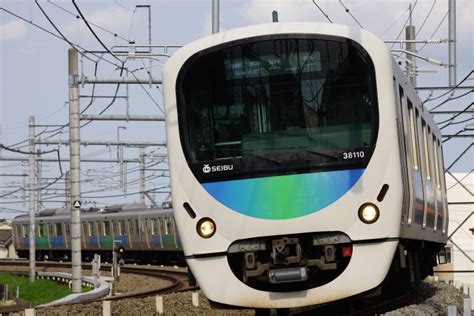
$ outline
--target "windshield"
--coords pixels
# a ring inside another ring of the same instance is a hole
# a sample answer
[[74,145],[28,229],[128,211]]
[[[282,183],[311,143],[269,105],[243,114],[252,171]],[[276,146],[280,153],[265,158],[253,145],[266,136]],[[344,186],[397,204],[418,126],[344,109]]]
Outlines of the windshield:
[[377,102],[374,67],[368,55],[363,48],[351,40],[333,37],[317,38],[287,36],[283,38],[254,38],[227,44],[193,56],[184,66],[178,77],[177,87],[179,120],[182,145],[190,166],[199,180],[210,181],[224,177],[231,178],[240,178],[325,170],[329,169],[365,167],[371,155],[375,144],[378,125]]

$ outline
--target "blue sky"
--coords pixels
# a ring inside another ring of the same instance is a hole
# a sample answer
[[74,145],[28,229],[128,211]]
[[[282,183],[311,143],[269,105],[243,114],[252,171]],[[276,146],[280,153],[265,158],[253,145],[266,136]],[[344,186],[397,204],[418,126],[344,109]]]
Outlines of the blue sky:
[[[65,124],[68,119],[67,52],[68,44],[0,10],[0,143],[11,145],[25,140],[28,135],[28,116],[35,115],[37,124]],[[107,30],[139,44],[148,44],[148,18],[146,9],[135,9],[135,5],[150,4],[152,8],[152,44],[167,45],[182,45],[209,34],[211,30],[211,0],[188,0],[135,1],[115,0],[88,1],[78,0],[76,2],[87,19]],[[311,0],[221,0],[221,30],[271,21],[271,11],[278,10],[280,21],[327,21]],[[119,166],[106,164],[83,164],[81,177],[84,200],[94,201],[99,205],[138,201],[138,186],[136,165],[128,165],[127,195],[117,186]],[[396,38],[408,16],[409,1],[344,0],[344,4],[365,28],[384,39]],[[94,122],[81,130],[81,138],[91,140],[116,140],[118,126],[126,126],[120,130],[120,140],[165,141],[163,123]],[[76,11],[71,1],[51,0],[38,1],[50,18],[69,40],[91,50],[103,49],[81,20],[75,18]],[[462,79],[474,67],[473,56],[474,46],[473,0],[457,0],[458,80]],[[413,22],[419,29],[431,7],[432,11],[417,37],[424,40],[431,35],[447,11],[447,0],[418,0],[413,13]],[[160,89],[146,85],[153,100],[139,86],[129,87],[130,114],[161,115],[162,97]],[[56,33],[33,1],[0,0],[0,6]],[[359,27],[336,0],[320,0],[316,1],[335,23]],[[22,203],[23,195],[21,191],[0,199],[0,218],[21,214],[11,210],[27,211],[28,203]],[[418,85],[447,85],[447,70],[424,62],[417,62],[420,70],[438,70],[435,74],[422,74],[418,79]],[[159,177],[164,173],[158,169],[166,168],[166,162],[148,160],[149,167],[147,189],[168,186],[167,178]],[[82,157],[113,158],[117,155],[116,148],[92,147],[81,147]],[[445,160],[449,165],[472,139],[450,141],[445,150]],[[419,53],[448,63],[447,45],[428,45]],[[7,194],[23,183],[22,178],[0,176],[0,196]],[[51,202],[45,202],[44,207],[60,206],[60,195],[65,183],[62,179],[50,187],[57,190],[46,192]],[[58,163],[43,163],[42,168],[45,186],[59,176]],[[100,29],[94,28],[106,46],[126,45],[127,41]],[[27,166],[22,163],[0,162],[0,174],[27,172]],[[119,69],[105,62],[99,62],[97,76],[106,77],[119,76]],[[474,166],[472,150],[457,163],[457,171],[470,171]],[[449,104],[449,109],[461,109],[474,100],[472,93]],[[120,99],[107,110],[106,114],[125,114],[126,102]],[[107,106],[108,100],[96,99],[88,110],[88,114],[96,114]],[[114,95],[116,86],[97,85],[94,95]],[[447,38],[447,18],[434,38]],[[86,75],[94,75],[94,65],[86,60],[82,68]],[[138,149],[124,149],[126,158],[138,158]],[[159,76],[164,60],[153,62],[153,73]],[[132,70],[144,66],[138,62],[131,62],[126,65]],[[91,85],[81,88],[81,94],[91,95]],[[67,129],[52,139],[68,139]],[[164,153],[164,149],[148,148],[147,153]],[[69,152],[67,147],[61,146],[61,157],[67,157]],[[137,70],[137,77],[145,77],[145,71]],[[118,95],[126,95],[125,87],[121,86]],[[89,102],[87,98],[80,101],[83,109]],[[167,197],[164,193],[155,195],[158,200]],[[2,151],[2,156],[20,156]],[[56,146],[41,146],[42,150],[52,149]],[[69,165],[62,162],[62,169],[67,170]],[[51,127],[42,137],[50,136]],[[463,125],[452,127],[453,133]],[[111,198],[94,197],[119,195]],[[427,93],[421,93],[422,99],[427,97]],[[472,79],[465,84],[474,85]],[[38,128],[35,132],[41,132],[45,128]],[[427,105],[437,105],[436,100]]]

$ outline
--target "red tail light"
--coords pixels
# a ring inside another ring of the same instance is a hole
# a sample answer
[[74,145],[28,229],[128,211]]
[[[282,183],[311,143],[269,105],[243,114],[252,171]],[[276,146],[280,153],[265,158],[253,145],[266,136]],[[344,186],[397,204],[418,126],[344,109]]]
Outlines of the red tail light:
[[343,246],[342,249],[342,256],[345,257],[351,257],[352,255],[352,246]]

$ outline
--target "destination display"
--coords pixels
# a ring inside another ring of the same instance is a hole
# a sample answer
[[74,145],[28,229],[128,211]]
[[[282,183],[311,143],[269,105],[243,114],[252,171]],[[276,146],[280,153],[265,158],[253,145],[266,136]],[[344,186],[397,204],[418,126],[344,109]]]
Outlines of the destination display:
[[240,59],[225,59],[225,75],[227,80],[268,76],[274,74],[285,74],[300,73],[317,72],[321,71],[321,55],[319,51],[313,51],[311,52],[304,52],[284,54],[280,56],[272,55],[266,55],[250,58],[244,57]]

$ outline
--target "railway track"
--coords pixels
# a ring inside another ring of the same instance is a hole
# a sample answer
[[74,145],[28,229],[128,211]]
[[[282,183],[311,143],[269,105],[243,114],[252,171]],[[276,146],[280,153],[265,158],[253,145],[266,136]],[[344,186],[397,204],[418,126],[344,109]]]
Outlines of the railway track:
[[[188,291],[197,290],[198,286],[188,286],[187,271],[172,270],[168,268],[149,267],[139,266],[124,266],[120,268],[122,274],[134,274],[156,278],[167,281],[169,285],[164,286],[154,289],[131,293],[120,294],[92,300],[84,301],[80,303],[74,303],[69,305],[87,304],[104,300],[116,301],[119,300],[133,298],[139,298],[156,295],[165,294]],[[45,268],[52,269],[67,269],[71,268],[71,263],[51,262],[37,262],[36,265],[39,269]],[[1,267],[27,267],[30,262],[23,260],[0,260],[0,271],[2,271]],[[111,265],[109,264],[101,264],[101,271],[110,271]],[[83,264],[82,268],[86,270],[92,269],[92,264]],[[13,271],[9,270],[8,272],[25,273],[24,269],[17,269],[23,271]]]
[[287,315],[298,316],[321,315],[343,315],[358,316],[377,315],[389,312],[389,311],[397,309],[406,305],[413,304],[416,300],[414,290],[403,293],[393,293],[383,298],[358,300],[352,299],[347,299],[325,305],[312,308],[290,310]]

